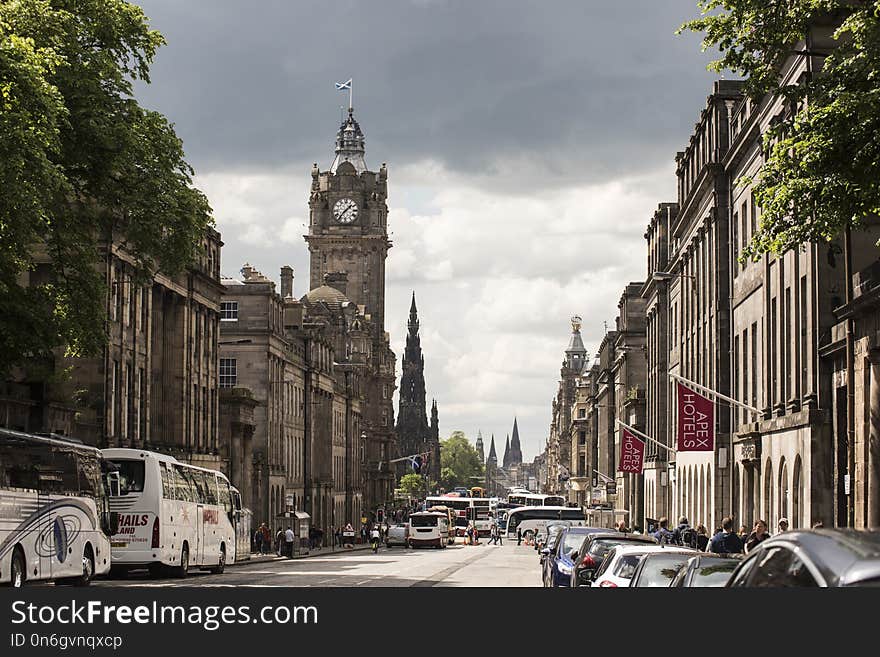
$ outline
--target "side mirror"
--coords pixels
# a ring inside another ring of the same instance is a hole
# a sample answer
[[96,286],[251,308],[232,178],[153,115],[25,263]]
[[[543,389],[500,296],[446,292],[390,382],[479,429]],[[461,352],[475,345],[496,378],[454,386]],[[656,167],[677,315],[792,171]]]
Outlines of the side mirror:
[[121,496],[121,483],[119,473],[118,471],[111,471],[106,474],[109,497],[117,497]]

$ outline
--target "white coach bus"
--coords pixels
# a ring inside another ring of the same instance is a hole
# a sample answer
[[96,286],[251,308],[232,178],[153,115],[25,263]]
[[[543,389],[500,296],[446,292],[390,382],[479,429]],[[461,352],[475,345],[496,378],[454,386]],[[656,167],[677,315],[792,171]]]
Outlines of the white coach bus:
[[29,581],[46,580],[77,585],[88,585],[93,576],[107,573],[111,567],[110,536],[113,526],[102,476],[102,458],[99,450],[59,436],[47,437],[0,428],[0,582],[18,587]]
[[506,517],[506,537],[513,540],[519,531],[524,539],[529,540],[539,532],[546,532],[546,525],[554,520],[568,521],[569,526],[586,526],[584,510],[578,508],[555,506],[532,506],[530,507],[520,507],[508,510]]
[[112,448],[102,450],[109,467],[117,470],[119,477],[118,491],[111,489],[109,503],[111,510],[119,514],[118,529],[111,537],[112,571],[123,576],[128,569],[147,567],[155,577],[168,568],[176,577],[186,577],[190,567],[200,567],[222,574],[226,564],[236,560],[236,517],[232,487],[225,475],[219,472],[182,463],[170,456],[144,450]]

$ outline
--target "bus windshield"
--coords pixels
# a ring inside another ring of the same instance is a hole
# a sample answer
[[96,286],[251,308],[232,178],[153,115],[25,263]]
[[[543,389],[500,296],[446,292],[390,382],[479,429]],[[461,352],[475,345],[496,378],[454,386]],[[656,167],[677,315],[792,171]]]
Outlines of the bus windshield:
[[414,514],[410,516],[410,523],[412,527],[436,527],[438,524],[438,516],[432,515],[426,515]]
[[145,473],[145,464],[143,460],[112,460],[111,463],[118,468],[120,484],[120,494],[125,495],[131,493],[141,493],[144,491]]

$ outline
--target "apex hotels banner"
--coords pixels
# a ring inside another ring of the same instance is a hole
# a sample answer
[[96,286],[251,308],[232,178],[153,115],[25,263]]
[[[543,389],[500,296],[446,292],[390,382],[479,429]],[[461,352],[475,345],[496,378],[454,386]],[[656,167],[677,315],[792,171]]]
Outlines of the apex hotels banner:
[[641,474],[643,471],[643,467],[645,443],[625,428],[622,427],[621,440],[621,451],[618,470],[625,473],[630,473]]
[[713,401],[678,382],[678,427],[677,452],[696,451],[714,451],[715,428],[714,419],[714,405]]

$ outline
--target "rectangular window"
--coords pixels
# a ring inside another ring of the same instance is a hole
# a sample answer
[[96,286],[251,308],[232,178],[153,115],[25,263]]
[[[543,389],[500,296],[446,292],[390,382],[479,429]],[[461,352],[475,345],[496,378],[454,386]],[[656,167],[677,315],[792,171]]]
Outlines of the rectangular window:
[[752,324],[751,331],[751,401],[751,405],[756,408],[758,403],[757,395],[758,385],[757,380],[758,328],[757,322]]
[[585,418],[585,415],[586,409],[582,408],[579,408],[578,411],[578,418]]
[[732,224],[732,229],[733,233],[732,237],[733,253],[733,260],[732,267],[734,274],[738,271],[739,245],[739,237],[738,233],[739,215],[734,213]]
[[783,348],[785,375],[784,377],[785,385],[782,401],[786,402],[793,394],[792,358],[791,329],[793,320],[791,302],[791,288],[787,287],[785,293],[784,339],[785,343]]
[[[746,404],[749,397],[749,355],[748,328],[743,332],[742,341],[743,356],[742,361],[742,396],[740,397]],[[744,424],[749,421],[749,412],[745,409],[741,409]]]
[[770,349],[768,350],[767,359],[770,368],[771,380],[771,406],[776,403],[778,393],[777,386],[777,372],[778,368],[776,362],[777,354],[779,353],[777,339],[777,301],[775,297],[771,301],[770,332]]
[[800,282],[800,355],[801,377],[801,388],[800,392],[802,396],[809,393],[808,382],[808,367],[810,356],[807,346],[808,325],[807,310],[809,301],[807,295],[807,281],[806,276],[802,276]]
[[234,388],[237,384],[237,359],[227,358],[221,358],[219,370],[220,372],[220,377],[219,384],[221,388]]
[[238,301],[229,301],[227,302],[221,302],[220,307],[220,321],[238,321]]
[[[734,336],[734,345],[733,362],[737,365],[739,364],[740,354],[740,340],[739,336]],[[733,374],[733,390],[738,392],[739,390],[740,373],[739,368],[735,366]],[[739,422],[739,413],[736,413],[734,417],[737,419],[736,428],[738,428]]]
[[586,443],[586,432],[584,431],[580,431],[579,434],[579,444],[581,445],[585,445]]

